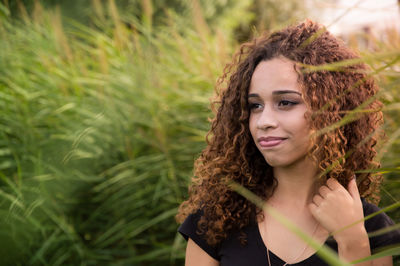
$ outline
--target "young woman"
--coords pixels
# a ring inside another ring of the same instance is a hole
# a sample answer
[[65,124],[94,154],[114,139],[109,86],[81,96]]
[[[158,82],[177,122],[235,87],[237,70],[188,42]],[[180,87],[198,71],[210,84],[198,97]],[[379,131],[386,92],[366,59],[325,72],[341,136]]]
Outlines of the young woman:
[[[223,84],[228,77],[227,86],[220,92],[218,101],[214,103],[218,110],[207,139],[208,145],[195,164],[195,173],[188,200],[182,203],[177,218],[182,224],[178,230],[188,241],[186,252],[186,265],[319,265],[326,265],[308,245],[266,213],[229,187],[228,181],[234,181],[260,197],[321,244],[325,244],[337,251],[340,258],[348,262],[368,256],[375,250],[400,242],[400,234],[396,231],[370,238],[367,233],[392,225],[393,221],[384,213],[341,231],[338,230],[380,209],[363,198],[378,200],[378,189],[382,179],[381,175],[362,170],[377,168],[379,164],[374,161],[375,149],[382,121],[381,104],[376,98],[378,88],[368,74],[365,64],[350,65],[333,70],[314,70],[308,66],[319,66],[359,57],[317,23],[307,21],[242,45],[232,64],[227,66],[219,84]],[[362,263],[358,265],[393,265],[391,256]]]

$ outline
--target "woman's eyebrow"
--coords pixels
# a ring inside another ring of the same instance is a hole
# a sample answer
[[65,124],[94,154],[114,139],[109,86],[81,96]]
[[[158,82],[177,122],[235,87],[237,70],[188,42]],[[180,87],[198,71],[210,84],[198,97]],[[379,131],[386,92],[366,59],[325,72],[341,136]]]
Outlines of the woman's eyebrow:
[[250,98],[254,97],[259,98],[260,96],[259,95],[255,93],[250,93],[252,94],[248,94],[248,98]]
[[275,95],[290,94],[292,93],[297,94],[301,96],[303,95],[300,92],[292,90],[279,90],[277,91],[273,91],[272,94]]
[[[301,96],[303,95],[300,92],[292,90],[279,90],[277,91],[273,91],[272,94],[274,95],[291,94],[297,94]],[[250,93],[252,94],[248,94],[248,98],[260,98],[259,94],[255,93]]]

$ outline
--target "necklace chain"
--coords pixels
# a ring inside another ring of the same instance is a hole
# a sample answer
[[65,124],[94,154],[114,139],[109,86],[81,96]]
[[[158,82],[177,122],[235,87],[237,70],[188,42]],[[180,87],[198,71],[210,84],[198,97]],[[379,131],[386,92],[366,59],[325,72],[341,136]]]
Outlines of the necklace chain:
[[[292,260],[293,262],[297,260],[305,251],[308,246],[308,244],[306,243],[300,254],[297,256]],[[265,246],[267,250],[267,253],[268,265],[271,266],[270,257],[270,252],[268,248],[268,247],[267,243]],[[317,222],[312,234],[311,236],[312,238],[317,230],[319,223]],[[264,228],[265,232],[264,235],[266,235],[267,229],[266,222],[266,218],[264,218],[264,220],[265,226],[264,224],[265,230]],[[288,262],[284,262],[286,263],[281,266],[285,266],[288,265]]]

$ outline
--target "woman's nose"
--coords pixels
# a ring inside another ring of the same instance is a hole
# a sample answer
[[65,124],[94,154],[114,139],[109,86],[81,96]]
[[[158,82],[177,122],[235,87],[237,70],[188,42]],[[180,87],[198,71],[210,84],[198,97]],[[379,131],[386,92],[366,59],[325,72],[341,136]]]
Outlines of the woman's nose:
[[278,125],[278,120],[276,114],[269,108],[264,108],[263,112],[260,115],[258,120],[257,121],[257,128],[260,129],[276,128]]

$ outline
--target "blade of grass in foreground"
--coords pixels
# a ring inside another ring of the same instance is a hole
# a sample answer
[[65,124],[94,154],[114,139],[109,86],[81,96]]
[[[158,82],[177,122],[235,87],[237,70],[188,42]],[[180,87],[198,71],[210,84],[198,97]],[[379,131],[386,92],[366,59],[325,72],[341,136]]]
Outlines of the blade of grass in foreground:
[[237,183],[232,182],[228,185],[230,185],[232,189],[249,200],[257,206],[265,211],[288,229],[295,234],[313,248],[321,258],[331,265],[352,265],[339,259],[336,253],[329,248],[321,245],[310,237],[307,233],[303,232],[299,227],[281,214],[275,209],[267,204],[261,199],[250,191],[245,188]]
[[368,257],[357,260],[350,262],[353,264],[355,264],[363,262],[368,261],[379,258],[383,257],[396,255],[400,255],[400,246],[396,246],[382,251]]
[[394,224],[396,225],[389,226],[378,230],[370,233],[369,232],[368,237],[373,237],[385,234],[394,230],[399,230],[400,228],[400,224]]

